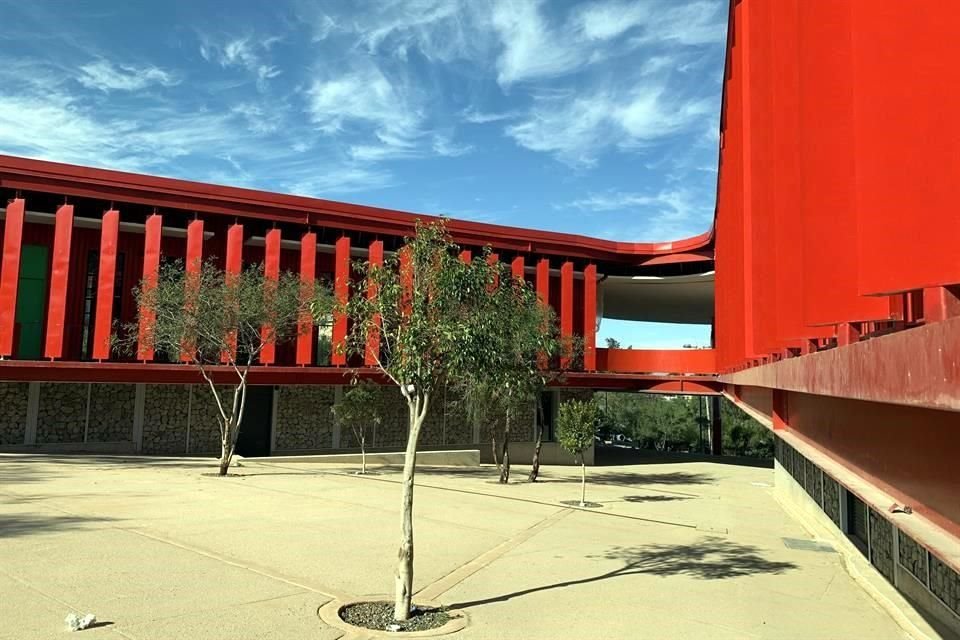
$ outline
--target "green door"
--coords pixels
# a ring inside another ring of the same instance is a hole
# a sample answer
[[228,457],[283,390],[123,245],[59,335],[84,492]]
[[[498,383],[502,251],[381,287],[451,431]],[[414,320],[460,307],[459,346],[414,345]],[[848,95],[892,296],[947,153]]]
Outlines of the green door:
[[40,359],[42,354],[41,342],[46,298],[48,247],[41,245],[25,245],[22,249],[15,317],[16,323],[19,327],[19,338],[16,351],[18,359]]

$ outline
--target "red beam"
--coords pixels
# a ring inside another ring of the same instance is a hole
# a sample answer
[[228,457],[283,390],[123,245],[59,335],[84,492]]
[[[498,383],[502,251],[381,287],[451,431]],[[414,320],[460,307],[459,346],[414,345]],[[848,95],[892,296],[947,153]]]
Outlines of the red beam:
[[960,412],[960,316],[855,343],[845,347],[821,351],[721,376],[723,383],[772,388],[824,396],[831,396]]
[[2,273],[0,273],[0,358],[13,356],[13,347],[16,303],[19,278],[19,272],[25,205],[24,199],[18,198],[13,200],[7,205],[4,229],[4,237],[2,263]]
[[[244,236],[243,225],[238,223],[230,226],[227,233],[226,244],[225,276],[229,279],[238,277],[242,269],[242,256]],[[227,337],[228,351],[221,356],[221,361],[227,363],[231,360],[236,358],[237,352],[237,330],[232,330]]]
[[[303,234],[301,241],[301,261],[300,266],[301,294],[307,300],[312,297],[314,290],[316,267],[316,259],[317,237],[312,231]],[[303,366],[313,364],[313,319],[308,311],[304,311],[301,316],[298,331],[296,351],[296,364]]]
[[583,359],[584,370],[591,371],[596,369],[596,327],[597,305],[597,272],[596,265],[590,264],[584,268],[584,309],[583,324],[584,354]]
[[[573,263],[570,261],[565,261],[561,266],[561,288],[560,317],[561,339],[565,341],[573,337]],[[560,363],[561,369],[567,369],[570,363],[569,348],[565,343],[563,350]]]
[[65,204],[58,208],[55,218],[55,232],[52,261],[45,347],[45,357],[53,359],[62,357],[67,292],[69,281],[71,246],[74,206]]
[[597,356],[597,369],[603,371],[627,373],[692,374],[714,374],[716,370],[716,351],[712,349],[678,349],[674,350],[664,349],[657,350],[639,349],[620,349],[598,348],[596,352]]
[[[350,236],[343,236],[336,241],[335,250],[335,295],[337,304],[344,307],[349,300],[350,277]],[[346,314],[341,311],[335,311],[333,315],[333,324],[332,335],[333,351],[331,361],[333,365],[342,366],[347,364],[346,341],[348,323]]]
[[[145,228],[143,273],[142,278],[145,290],[149,291],[158,284],[158,280],[162,233],[162,216],[155,213],[147,218]],[[150,311],[145,309],[140,312],[140,317],[138,337],[138,360],[149,361],[153,359],[155,354],[149,334],[154,321],[154,314]]]
[[99,256],[98,285],[96,303],[95,328],[92,357],[97,360],[107,360],[110,356],[110,342],[113,317],[114,290],[116,271],[117,247],[119,227],[119,211],[112,209],[104,213],[102,220],[101,237]]
[[[277,283],[279,277],[281,242],[281,230],[275,228],[270,230],[265,235],[264,274],[267,282]],[[276,355],[276,343],[272,333],[272,329],[268,323],[261,330],[261,339],[264,343],[259,358],[260,363],[265,365],[274,364]]]
[[[368,333],[367,340],[365,358],[364,362],[368,366],[376,366],[379,360],[380,344],[380,316],[376,315],[373,319],[374,325]],[[370,243],[369,248],[368,261],[371,266],[383,267],[383,242],[379,240],[375,240]],[[368,299],[375,299],[378,293],[375,283],[371,283],[367,291]]]

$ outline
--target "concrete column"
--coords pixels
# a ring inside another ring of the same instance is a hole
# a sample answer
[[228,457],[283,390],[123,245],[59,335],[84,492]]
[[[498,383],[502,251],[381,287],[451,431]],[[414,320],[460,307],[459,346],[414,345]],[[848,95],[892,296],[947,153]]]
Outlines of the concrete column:
[[710,427],[711,453],[714,455],[722,455],[722,426],[720,412],[721,396],[711,396],[711,422]]

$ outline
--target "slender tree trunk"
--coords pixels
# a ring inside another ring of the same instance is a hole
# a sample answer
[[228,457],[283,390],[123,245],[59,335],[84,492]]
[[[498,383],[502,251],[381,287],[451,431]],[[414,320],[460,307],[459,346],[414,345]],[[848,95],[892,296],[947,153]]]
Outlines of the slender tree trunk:
[[221,441],[221,456],[219,462],[218,476],[227,476],[228,469],[233,456],[232,435],[233,426],[228,423],[225,427],[225,431]]
[[408,407],[410,414],[410,425],[403,469],[401,513],[401,541],[398,553],[398,560],[395,584],[395,599],[394,618],[398,621],[406,621],[410,617],[414,571],[413,510],[413,496],[417,446],[420,429],[427,413],[429,402],[429,395],[420,397],[408,397]]
[[537,401],[537,411],[538,419],[535,425],[535,445],[533,455],[531,470],[528,479],[531,483],[537,481],[540,465],[540,456],[542,445],[542,438],[544,418],[543,410],[539,401]]
[[363,432],[361,432],[360,437],[361,459],[361,474],[366,474],[365,448],[365,437]]
[[506,485],[509,481],[510,470],[509,447],[509,441],[512,411],[508,405],[505,418],[505,424],[502,450],[499,482]]
[[581,468],[582,476],[581,491],[581,495],[580,506],[582,507],[586,506],[585,499],[586,476],[585,473],[585,464],[582,452],[581,455]]
[[491,423],[490,427],[491,433],[491,443],[493,459],[499,473],[501,470],[501,463],[499,457],[496,434],[496,427],[494,423]]

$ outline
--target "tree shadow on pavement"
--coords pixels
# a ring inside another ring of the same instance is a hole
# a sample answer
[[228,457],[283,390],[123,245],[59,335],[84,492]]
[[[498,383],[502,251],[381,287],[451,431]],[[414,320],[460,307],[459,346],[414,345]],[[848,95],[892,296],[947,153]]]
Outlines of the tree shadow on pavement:
[[757,547],[740,544],[716,537],[708,537],[694,544],[676,545],[657,544],[634,547],[614,547],[601,556],[589,556],[590,558],[622,562],[622,566],[599,575],[540,586],[488,598],[452,604],[449,609],[461,609],[504,601],[538,592],[591,583],[625,576],[646,574],[667,577],[680,575],[707,580],[728,579],[757,574],[780,574],[798,567],[794,563],[769,560],[763,557]]
[[691,496],[669,495],[630,495],[622,497],[622,501],[634,503],[642,503],[665,502],[691,499]]
[[0,540],[8,538],[73,531],[92,528],[88,525],[94,525],[115,521],[111,518],[57,515],[21,514],[2,514],[0,518]]

